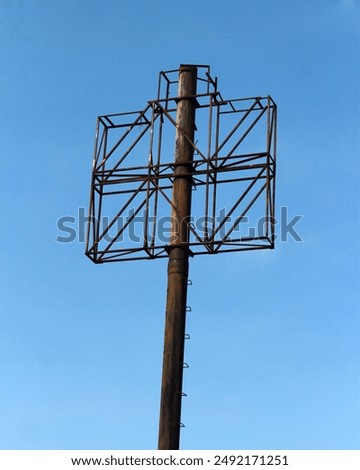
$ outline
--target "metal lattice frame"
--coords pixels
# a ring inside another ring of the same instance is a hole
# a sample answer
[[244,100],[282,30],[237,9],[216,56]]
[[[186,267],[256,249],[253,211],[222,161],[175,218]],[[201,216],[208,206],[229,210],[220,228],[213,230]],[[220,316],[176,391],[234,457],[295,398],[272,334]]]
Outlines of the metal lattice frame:
[[[191,220],[187,221],[190,231],[189,250],[194,255],[270,248],[274,247],[275,203],[276,121],[276,105],[270,96],[224,100],[217,89],[217,79],[211,79],[209,66],[197,66],[200,72],[198,76],[198,93],[190,98],[196,100],[197,110],[197,124],[196,141],[191,143],[194,149],[194,159],[189,172],[193,187]],[[157,99],[149,101],[145,109],[139,111],[99,116],[97,124],[86,247],[86,255],[96,263],[141,259],[163,258],[168,256],[168,247],[170,215],[175,209],[171,197],[175,166],[173,158],[177,96],[178,69],[160,73]]]

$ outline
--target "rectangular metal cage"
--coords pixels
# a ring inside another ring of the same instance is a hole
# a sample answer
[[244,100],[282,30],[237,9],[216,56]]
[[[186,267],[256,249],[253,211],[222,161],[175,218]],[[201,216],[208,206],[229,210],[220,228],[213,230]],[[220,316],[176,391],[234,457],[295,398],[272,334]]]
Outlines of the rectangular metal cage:
[[[195,255],[258,249],[273,248],[275,239],[274,226],[277,107],[270,96],[224,100],[217,89],[217,79],[211,79],[209,66],[198,66],[198,93],[190,98],[196,100],[196,136],[193,143],[194,155],[189,174],[193,188],[191,218],[187,221],[190,233],[188,246],[191,254]],[[144,110],[99,116],[97,122],[86,245],[86,255],[96,263],[139,259],[167,258],[171,226],[171,212],[176,209],[172,202],[172,192],[175,163],[173,158],[176,123],[178,69],[160,73],[157,99],[149,101]]]

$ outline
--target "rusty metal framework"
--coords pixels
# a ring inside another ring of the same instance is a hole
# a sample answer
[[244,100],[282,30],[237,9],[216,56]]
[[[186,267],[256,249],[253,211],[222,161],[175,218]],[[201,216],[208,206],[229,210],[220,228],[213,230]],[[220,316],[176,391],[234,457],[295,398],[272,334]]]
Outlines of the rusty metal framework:
[[[192,184],[192,217],[187,222],[190,230],[189,249],[192,255],[274,248],[275,235],[274,228],[277,108],[271,96],[224,100],[218,89],[218,80],[211,77],[209,66],[198,65],[197,95],[186,97],[196,101],[196,138],[190,142],[194,150],[194,158],[188,173]],[[176,121],[178,73],[178,69],[160,72],[157,99],[150,100],[144,110],[99,116],[97,122],[87,234],[86,255],[96,263],[168,257],[171,224],[170,215],[175,209],[172,199],[175,164],[173,160]]]

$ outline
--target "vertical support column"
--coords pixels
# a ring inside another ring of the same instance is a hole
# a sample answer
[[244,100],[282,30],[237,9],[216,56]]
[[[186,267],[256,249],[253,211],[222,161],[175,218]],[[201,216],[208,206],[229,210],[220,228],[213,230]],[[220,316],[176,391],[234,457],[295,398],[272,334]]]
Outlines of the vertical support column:
[[191,213],[191,198],[192,186],[191,175],[194,149],[192,143],[194,142],[196,101],[197,67],[182,64],[179,71],[178,94],[176,125],[175,164],[172,200],[173,207],[172,216],[171,242],[169,247],[168,278],[162,380],[158,449],[163,450],[179,450],[183,373],[185,328],[189,249],[189,229],[188,224]]

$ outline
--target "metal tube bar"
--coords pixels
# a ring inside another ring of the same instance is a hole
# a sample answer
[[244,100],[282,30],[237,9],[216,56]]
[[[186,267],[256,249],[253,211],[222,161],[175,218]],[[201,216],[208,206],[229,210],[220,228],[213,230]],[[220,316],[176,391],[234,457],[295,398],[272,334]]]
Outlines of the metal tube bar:
[[172,234],[169,248],[168,277],[163,363],[158,449],[163,450],[178,450],[180,439],[184,346],[189,248],[189,221],[191,213],[191,195],[192,185],[191,178],[194,147],[195,120],[196,100],[187,97],[196,95],[197,75],[197,67],[184,65],[179,68],[178,96],[179,98],[177,106],[175,159],[176,164],[172,200]]

